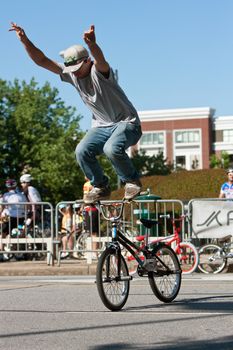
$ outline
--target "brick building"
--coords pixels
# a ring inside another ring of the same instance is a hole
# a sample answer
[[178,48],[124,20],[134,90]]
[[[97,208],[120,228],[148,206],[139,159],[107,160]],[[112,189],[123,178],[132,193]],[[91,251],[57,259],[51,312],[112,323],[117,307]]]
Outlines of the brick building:
[[162,151],[165,157],[169,162],[173,163],[175,167],[181,167],[190,170],[209,168],[209,160],[212,153],[220,154],[223,150],[227,152],[231,155],[233,162],[233,117],[214,117],[215,110],[208,107],[202,108],[192,108],[178,109],[158,110],[142,111],[138,112],[142,125],[143,134],[137,146],[138,150],[145,150],[148,155],[155,155]]

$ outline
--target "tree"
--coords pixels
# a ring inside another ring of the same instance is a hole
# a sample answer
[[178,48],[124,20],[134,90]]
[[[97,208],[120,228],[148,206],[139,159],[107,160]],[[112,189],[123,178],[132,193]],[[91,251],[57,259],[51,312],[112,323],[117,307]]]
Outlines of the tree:
[[230,157],[228,153],[224,151],[222,151],[220,155],[220,156],[215,155],[217,154],[212,154],[210,157],[210,167],[213,168],[221,168],[225,169],[229,167],[230,161]]
[[135,152],[132,158],[132,161],[135,167],[140,174],[145,176],[158,175],[167,175],[171,173],[172,166],[171,165],[166,163],[167,159],[164,158],[163,153],[164,152],[160,152],[156,155],[150,156],[146,155],[146,154],[145,150],[140,150]]
[[23,172],[30,172],[35,180],[34,182],[40,191],[44,201],[50,201],[54,203],[61,200],[73,200],[82,196],[82,188],[84,177],[76,162],[74,152],[76,145],[83,136],[79,126],[80,116],[76,114],[75,108],[65,106],[64,102],[59,98],[57,89],[53,88],[47,82],[40,88],[33,78],[28,85],[24,80],[21,84],[17,79],[12,84],[0,79],[0,145],[1,149],[0,158],[0,185],[3,186],[5,178],[19,178]]

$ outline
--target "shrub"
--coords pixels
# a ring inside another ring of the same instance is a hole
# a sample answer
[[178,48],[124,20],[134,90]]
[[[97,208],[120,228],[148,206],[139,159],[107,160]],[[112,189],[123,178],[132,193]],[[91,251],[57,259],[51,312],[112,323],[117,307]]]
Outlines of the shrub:
[[[226,174],[225,170],[221,169],[205,169],[203,170],[189,171],[185,171],[173,172],[172,174],[165,176],[154,176],[142,177],[141,180],[143,186],[143,190],[150,189],[151,194],[157,195],[164,199],[176,199],[184,201],[187,201],[194,198],[215,198],[219,196],[220,188],[222,184],[226,181]],[[122,188],[112,193],[111,199],[118,199],[123,198],[124,193],[124,189]]]

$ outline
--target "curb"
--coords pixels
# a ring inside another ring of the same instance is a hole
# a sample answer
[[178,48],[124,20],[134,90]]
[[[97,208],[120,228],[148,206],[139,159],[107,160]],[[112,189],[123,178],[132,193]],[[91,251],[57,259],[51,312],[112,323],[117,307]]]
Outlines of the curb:
[[53,276],[81,275],[95,275],[96,271],[96,264],[89,264],[82,262],[70,262],[68,261],[61,264],[61,266],[53,265],[48,265],[45,261],[41,262],[37,261],[28,262],[22,261],[23,262],[19,261],[15,262],[6,262],[0,263],[0,276]]
[[[58,266],[56,260],[54,265],[47,265],[46,261],[18,261],[0,262],[0,276],[59,276],[82,275],[96,275],[96,270],[97,262],[88,265],[85,261],[69,260],[64,260],[66,261],[62,261],[60,266]],[[233,273],[233,264],[229,264],[227,268],[221,273]]]

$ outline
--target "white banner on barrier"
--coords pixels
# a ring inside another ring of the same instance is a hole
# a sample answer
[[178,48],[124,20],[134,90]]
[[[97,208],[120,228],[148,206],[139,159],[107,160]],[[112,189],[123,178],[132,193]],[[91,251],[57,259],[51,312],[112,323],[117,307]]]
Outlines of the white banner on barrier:
[[233,201],[222,201],[218,200],[214,201],[202,201],[194,200],[192,203],[192,233],[193,237],[204,238],[222,238],[228,235],[233,235]]

